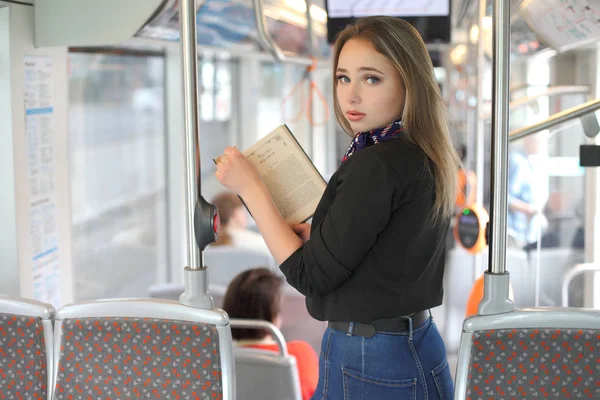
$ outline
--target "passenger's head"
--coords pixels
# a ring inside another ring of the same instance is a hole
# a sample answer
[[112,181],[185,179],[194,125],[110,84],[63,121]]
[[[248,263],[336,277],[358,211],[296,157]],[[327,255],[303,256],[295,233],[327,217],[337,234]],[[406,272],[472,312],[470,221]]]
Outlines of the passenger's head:
[[402,117],[406,139],[419,146],[433,162],[432,171],[435,177],[435,193],[434,218],[451,215],[456,193],[456,173],[460,164],[450,138],[443,102],[428,51],[417,30],[407,22],[398,18],[381,16],[360,19],[353,25],[349,26],[338,35],[334,48],[334,103],[337,120],[349,135],[386,126],[398,118]]
[[232,227],[245,228],[248,223],[248,217],[241,201],[237,195],[227,192],[223,192],[212,199],[211,203],[216,206],[217,206],[221,223],[225,227]]
[[[265,268],[257,268],[242,272],[232,280],[227,289],[223,302],[223,308],[228,314],[230,318],[251,319],[264,320],[272,323],[279,328],[281,324],[280,314],[282,299],[281,288],[283,280],[269,269]],[[256,329],[241,329],[232,329],[232,335],[235,340],[250,339],[263,339],[267,334],[265,331]]]

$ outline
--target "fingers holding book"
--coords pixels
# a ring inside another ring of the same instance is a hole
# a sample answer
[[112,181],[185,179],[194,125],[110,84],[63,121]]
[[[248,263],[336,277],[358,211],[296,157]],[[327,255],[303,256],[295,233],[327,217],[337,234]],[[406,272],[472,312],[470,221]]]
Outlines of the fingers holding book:
[[260,182],[260,178],[256,169],[236,147],[227,147],[222,155],[215,159],[216,167],[217,170],[215,175],[221,184],[233,192],[239,195],[250,186]]

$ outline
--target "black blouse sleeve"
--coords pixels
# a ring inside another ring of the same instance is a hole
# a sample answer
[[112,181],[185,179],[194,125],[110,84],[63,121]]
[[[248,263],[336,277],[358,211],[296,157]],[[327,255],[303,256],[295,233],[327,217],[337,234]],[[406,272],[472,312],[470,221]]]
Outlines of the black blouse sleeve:
[[312,227],[311,238],[279,266],[291,285],[306,296],[327,294],[336,288],[349,278],[375,243],[379,234],[387,225],[392,212],[394,188],[398,188],[398,176],[379,153],[366,151],[354,155],[355,159],[353,164],[337,177],[336,197],[319,226]]

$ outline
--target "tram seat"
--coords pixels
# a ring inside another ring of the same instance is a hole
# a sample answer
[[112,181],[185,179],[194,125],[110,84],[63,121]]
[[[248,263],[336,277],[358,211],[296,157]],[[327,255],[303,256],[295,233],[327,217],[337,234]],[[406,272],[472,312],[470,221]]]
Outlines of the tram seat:
[[55,317],[54,400],[64,400],[74,398],[169,398],[234,399],[234,372],[233,345],[227,316],[221,309],[206,310],[185,306],[175,301],[140,299],[124,299],[98,301],[68,305],[58,310]]
[[[539,260],[540,270],[540,306],[544,307],[548,306],[553,307],[557,307],[561,305],[561,284],[564,274],[576,265],[583,262],[583,251],[578,249],[566,248],[543,248],[539,252],[535,250],[530,251],[529,258],[531,288],[535,288],[535,276],[536,266]],[[573,305],[582,305],[583,281],[579,279],[571,288],[572,293]]]
[[236,391],[240,399],[245,400],[283,399],[288,400],[301,400],[302,398],[297,366],[295,357],[287,353],[286,342],[282,335],[275,326],[265,321],[230,319],[231,328],[239,327],[263,329],[269,330],[272,336],[278,344],[279,352],[259,349],[239,347],[234,348],[236,376]]
[[227,287],[233,278],[240,273],[249,269],[261,267],[279,271],[274,260],[271,256],[255,251],[228,246],[216,246],[214,247],[208,247],[204,252],[204,264],[208,267],[210,283]]
[[155,299],[178,300],[183,293],[185,289],[183,283],[161,283],[152,285],[148,289],[148,294],[150,298]]
[[[306,308],[305,297],[287,283],[284,283],[283,290],[284,296],[281,314],[283,321],[281,329],[286,338],[290,340],[302,340],[308,342],[317,352],[320,351],[320,346],[322,338],[327,326],[326,322],[317,320],[310,316]],[[169,284],[158,284],[154,285],[149,288],[149,296],[152,298],[178,300],[184,290],[183,284],[167,283]],[[219,308],[223,308],[223,302],[227,287],[220,285],[209,284],[209,292],[213,298],[215,307]]]
[[52,321],[55,311],[53,305],[26,299],[0,296],[0,399],[15,399],[19,398],[36,399],[51,399],[52,376],[53,344]]
[[[272,257],[266,255],[255,251],[228,246],[216,246],[214,247],[209,247],[203,252],[204,258],[204,263],[208,268],[208,278],[210,286],[209,290],[212,294],[213,288],[220,293],[221,289],[227,287],[234,277],[240,273],[249,269],[263,267],[269,268],[275,270],[280,274]],[[151,285],[148,289],[150,299],[151,298],[178,300],[180,296],[184,291],[184,287],[183,283],[162,283]],[[221,303],[215,301],[216,307],[221,307]]]
[[[184,284],[180,283],[162,283],[153,285],[148,288],[149,297],[155,299],[178,300],[184,291]],[[215,307],[222,308],[223,297],[226,291],[226,286],[209,284],[209,292],[213,298]]]
[[[208,277],[211,287],[220,288],[227,287],[233,278],[243,271],[254,268],[264,267],[276,270],[279,275],[280,273],[272,257],[254,251],[227,246],[217,246],[215,247],[209,247],[203,252],[205,264],[208,268]],[[162,283],[153,285],[149,287],[149,297],[154,298],[178,300],[184,289],[183,283]],[[220,307],[217,302],[215,302],[216,307]]]
[[509,313],[471,317],[464,321],[455,385],[455,400],[499,398],[585,398],[600,399],[600,380],[597,369],[600,355],[600,311],[571,308],[517,309]]

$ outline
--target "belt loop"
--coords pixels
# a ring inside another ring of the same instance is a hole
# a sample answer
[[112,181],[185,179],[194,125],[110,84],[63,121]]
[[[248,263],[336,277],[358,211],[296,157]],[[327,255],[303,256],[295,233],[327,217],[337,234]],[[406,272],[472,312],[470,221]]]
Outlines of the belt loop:
[[350,322],[349,329],[347,333],[347,336],[352,336],[353,334],[354,322]]
[[412,341],[413,339],[413,320],[411,316],[410,316],[406,318],[408,318],[409,326],[409,341]]

